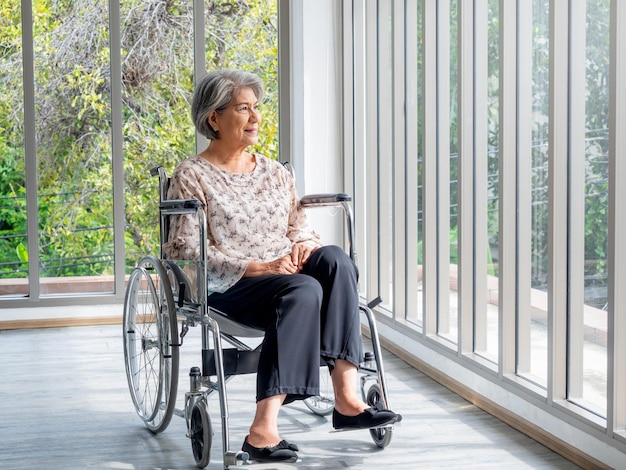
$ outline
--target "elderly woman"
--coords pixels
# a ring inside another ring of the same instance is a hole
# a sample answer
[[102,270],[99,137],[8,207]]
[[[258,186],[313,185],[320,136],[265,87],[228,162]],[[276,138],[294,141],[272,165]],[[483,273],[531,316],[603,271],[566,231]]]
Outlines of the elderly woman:
[[[317,234],[311,230],[299,201],[291,174],[280,164],[257,153],[248,153],[247,148],[257,143],[261,116],[257,105],[263,96],[263,84],[257,76],[243,71],[219,70],[208,74],[196,87],[192,104],[192,115],[197,131],[209,139],[209,146],[199,154],[180,163],[172,176],[168,197],[175,199],[196,199],[200,201],[208,219],[208,304],[247,325],[262,328],[265,332],[257,374],[256,413],[242,447],[254,461],[296,461],[298,447],[280,438],[278,430],[278,416],[281,405],[319,394],[320,355],[329,366],[335,397],[333,424],[335,429],[364,429],[391,424],[399,418],[393,411],[372,409],[360,399],[356,391],[358,365],[362,358],[356,268],[352,261],[340,247],[323,246]],[[169,239],[163,248],[171,259],[193,259],[199,257],[196,220],[188,216],[181,216],[172,222]]]

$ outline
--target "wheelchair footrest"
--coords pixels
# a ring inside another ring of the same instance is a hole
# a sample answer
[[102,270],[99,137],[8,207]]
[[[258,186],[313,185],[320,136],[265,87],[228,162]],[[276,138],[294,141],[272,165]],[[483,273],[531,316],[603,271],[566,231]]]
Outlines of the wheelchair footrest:
[[[223,362],[224,372],[225,376],[234,375],[248,374],[257,372],[260,351],[245,351],[234,348],[223,349]],[[214,349],[202,350],[203,366],[203,376],[216,376],[215,353]]]

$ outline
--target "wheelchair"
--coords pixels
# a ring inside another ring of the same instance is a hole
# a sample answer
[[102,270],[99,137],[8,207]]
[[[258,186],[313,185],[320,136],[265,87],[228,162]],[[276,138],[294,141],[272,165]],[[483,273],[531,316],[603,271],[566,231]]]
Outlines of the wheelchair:
[[[209,397],[217,392],[219,399],[224,469],[248,463],[249,455],[245,452],[231,449],[228,420],[229,416],[226,382],[237,375],[256,373],[261,344],[255,347],[245,343],[264,337],[264,331],[240,324],[207,304],[206,269],[207,226],[204,212],[198,200],[166,200],[169,178],[162,166],[151,169],[151,176],[159,178],[159,214],[161,248],[167,239],[170,216],[191,213],[198,217],[201,244],[199,261],[166,260],[162,247],[160,259],[152,255],[145,256],[131,272],[125,294],[123,314],[123,336],[125,367],[131,397],[135,410],[148,429],[155,434],[166,430],[174,414],[185,419],[196,467],[203,468],[209,464],[213,437],[213,430],[209,413]],[[368,321],[363,327],[369,327],[369,335],[373,351],[365,353],[359,368],[360,386],[363,400],[371,406],[381,405],[388,408],[388,396],[383,367],[382,353],[372,309],[381,301],[377,299],[358,308]],[[202,347],[199,366],[190,367],[189,390],[185,393],[183,409],[176,408],[180,360],[180,349],[190,328],[200,326]],[[301,204],[306,208],[335,206],[343,209],[347,230],[346,250],[354,261],[356,257],[353,242],[354,227],[350,196],[344,193],[308,195],[301,198]],[[310,411],[321,416],[331,414],[334,404],[332,387],[326,371],[320,370],[320,395],[303,400]],[[368,430],[374,443],[381,448],[386,447],[392,438],[393,425]]]

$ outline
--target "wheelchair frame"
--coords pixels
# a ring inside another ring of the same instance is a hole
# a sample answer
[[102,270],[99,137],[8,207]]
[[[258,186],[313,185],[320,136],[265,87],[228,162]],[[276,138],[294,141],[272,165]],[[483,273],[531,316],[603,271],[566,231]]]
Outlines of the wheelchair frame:
[[[144,256],[130,275],[125,295],[123,319],[123,334],[125,366],[131,398],[137,413],[151,432],[159,433],[165,430],[174,414],[185,419],[196,465],[202,469],[209,464],[213,433],[208,408],[208,399],[215,392],[219,395],[224,469],[247,462],[249,457],[246,452],[231,450],[228,421],[229,414],[225,382],[237,375],[256,372],[261,345],[252,348],[238,338],[262,338],[264,331],[240,324],[218,310],[208,307],[206,283],[207,277],[207,227],[205,215],[198,200],[167,200],[169,179],[164,168],[160,166],[151,169],[151,175],[159,177],[161,259],[151,255]],[[193,263],[196,267],[197,288],[194,295],[191,281],[175,260],[166,259],[162,247],[167,238],[170,215],[194,214],[199,218],[200,236],[200,263]],[[383,367],[382,352],[372,308],[380,302],[379,298],[366,305],[362,303],[359,308],[367,319],[373,352],[366,352],[359,367],[361,392],[365,402],[374,407],[379,403],[388,408],[388,396]],[[179,374],[179,350],[190,327],[200,326],[202,345],[202,367],[191,366],[189,391],[185,393],[184,409],[176,409],[176,402]],[[353,240],[354,226],[350,196],[343,193],[307,195],[301,198],[301,205],[306,208],[335,206],[343,209],[347,230],[348,255],[356,262]],[[311,411],[321,416],[331,413],[334,405],[332,391],[326,395],[308,398],[304,402]],[[391,425],[369,430],[374,443],[382,449],[390,443],[393,429]],[[366,385],[369,380],[377,380],[366,390]],[[224,341],[235,348],[224,348]]]

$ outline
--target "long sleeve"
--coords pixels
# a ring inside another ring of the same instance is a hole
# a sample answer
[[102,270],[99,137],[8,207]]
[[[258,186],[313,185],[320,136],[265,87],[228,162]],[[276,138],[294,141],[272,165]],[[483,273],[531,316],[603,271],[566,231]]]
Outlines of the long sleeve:
[[[224,292],[242,277],[249,261],[230,256],[217,249],[209,227],[207,235],[207,288],[209,292]],[[172,216],[168,240],[163,247],[168,259],[200,260],[200,234],[198,217],[193,215]],[[201,202],[202,210],[207,211],[206,194],[199,183],[198,176],[194,171],[181,169],[172,175],[167,199],[195,199]]]
[[319,236],[312,229],[309,225],[306,215],[305,210],[300,203],[293,179],[290,176],[287,181],[291,201],[289,215],[289,225],[287,235],[292,244],[299,243],[305,243],[313,247],[318,247],[322,245]]

